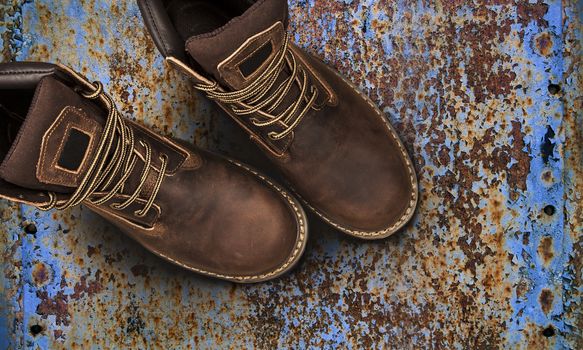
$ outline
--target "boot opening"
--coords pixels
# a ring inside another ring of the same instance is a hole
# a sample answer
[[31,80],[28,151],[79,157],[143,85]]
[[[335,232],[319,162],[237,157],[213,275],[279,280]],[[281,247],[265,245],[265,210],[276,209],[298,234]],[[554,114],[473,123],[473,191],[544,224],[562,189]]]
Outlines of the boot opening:
[[1,92],[0,103],[0,163],[2,162],[10,149],[12,144],[16,138],[26,116],[34,94],[34,90],[6,90]]
[[233,18],[241,15],[256,1],[250,0],[216,0],[212,1],[198,0],[165,0],[164,5],[171,22],[182,40],[186,42],[190,37],[211,32],[221,27]]

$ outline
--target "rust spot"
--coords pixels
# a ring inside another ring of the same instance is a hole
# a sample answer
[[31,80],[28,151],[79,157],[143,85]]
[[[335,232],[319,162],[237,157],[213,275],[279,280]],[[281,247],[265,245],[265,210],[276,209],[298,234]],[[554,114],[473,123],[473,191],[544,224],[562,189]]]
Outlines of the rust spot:
[[[519,189],[523,191],[526,190],[526,179],[530,171],[530,164],[531,160],[530,151],[530,147],[525,146],[524,136],[521,131],[522,125],[519,121],[512,121],[512,129],[511,134],[514,140],[514,144],[513,147],[509,148],[509,152],[516,161],[510,168],[508,174],[508,183],[512,189]],[[510,193],[511,199],[515,200],[518,196],[518,192],[514,191]],[[524,148],[528,148],[525,152]]]
[[60,283],[59,285],[61,289],[62,289],[68,286],[66,278],[66,271],[62,274]]
[[532,4],[525,1],[521,1],[517,2],[517,10],[518,18],[519,22],[521,22],[523,26],[526,26],[532,21],[536,22],[538,26],[543,27],[548,27],[548,22],[543,18],[548,11],[549,5],[540,0],[536,3]]
[[501,203],[498,199],[494,199],[490,201],[491,207],[491,212],[492,220],[495,222],[499,223],[502,218],[503,214],[503,210],[501,208]]
[[516,298],[520,299],[524,299],[526,296],[531,287],[531,282],[523,277],[522,277],[516,286]]
[[46,284],[51,278],[52,273],[50,267],[41,262],[37,262],[33,267],[31,272],[33,281],[36,286],[42,286]]
[[128,306],[126,311],[130,314],[126,321],[126,326],[125,331],[127,334],[134,333],[140,334],[145,326],[145,322],[142,320],[140,310],[138,306],[132,303]]
[[48,291],[37,291],[36,294],[40,301],[39,305],[37,306],[36,313],[45,319],[49,316],[55,316],[55,321],[57,325],[63,325],[68,326],[70,323],[70,314],[68,310],[68,296],[61,291],[57,292],[56,296],[52,298],[48,296]]
[[525,232],[522,239],[523,243],[525,246],[529,245],[530,241],[530,232]]
[[439,151],[439,160],[440,164],[445,165],[449,164],[450,162],[450,156],[449,154],[450,150],[448,147],[444,146],[442,146]]
[[147,277],[149,272],[149,267],[145,265],[141,264],[140,264],[133,266],[131,269],[132,274],[137,277],[138,276]]
[[94,254],[99,254],[100,252],[101,245],[97,246],[99,247],[94,247],[89,245],[87,248],[87,256],[91,258]]
[[541,175],[541,180],[545,186],[551,186],[554,182],[554,178],[552,170],[548,169],[546,170],[544,170]]
[[95,280],[87,281],[87,276],[82,276],[79,282],[75,284],[74,288],[74,292],[71,296],[71,299],[77,300],[86,295],[90,297],[102,291],[103,287],[101,280],[101,271],[98,269],[95,275]]
[[63,330],[57,329],[53,331],[53,333],[55,340],[64,340]]
[[105,254],[104,257],[107,264],[111,265],[115,263],[119,262],[123,260],[124,256],[128,256],[129,252],[128,250],[124,248],[124,249],[115,253],[109,254]]
[[24,227],[24,231],[28,234],[33,234],[33,235],[37,233],[37,228],[35,224],[33,223],[29,223]]
[[539,301],[542,309],[545,314],[548,314],[551,310],[553,305],[554,297],[553,293],[548,289],[543,289],[540,294],[539,297]]
[[540,53],[543,56],[550,56],[553,52],[553,41],[551,35],[547,32],[546,32],[539,34],[535,39],[535,47],[536,51]]
[[554,256],[553,242],[553,238],[549,236],[548,236],[541,238],[540,244],[538,248],[538,253],[542,260],[545,266],[547,266],[552,260]]

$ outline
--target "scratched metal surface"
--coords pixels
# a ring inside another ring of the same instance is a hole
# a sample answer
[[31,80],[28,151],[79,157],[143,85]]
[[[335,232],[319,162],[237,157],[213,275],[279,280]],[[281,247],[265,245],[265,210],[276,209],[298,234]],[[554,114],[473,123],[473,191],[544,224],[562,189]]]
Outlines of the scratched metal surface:
[[[405,141],[419,172],[421,199],[417,215],[404,231],[382,242],[363,242],[346,238],[313,218],[310,242],[303,263],[290,274],[273,282],[244,286],[202,278],[170,266],[147,253],[86,208],[49,213],[0,200],[0,349],[223,348],[467,348],[583,349],[583,245],[582,234],[583,158],[581,49],[583,5],[577,1],[518,1],[292,0],[291,4],[291,31],[296,42],[340,70],[382,106]],[[164,133],[231,154],[257,165],[263,162],[241,132],[188,85],[183,77],[166,66],[146,33],[134,1],[1,0],[0,4],[0,46],[3,60],[41,60],[62,62],[104,82],[125,115]],[[547,205],[555,206],[553,216],[544,212]]]

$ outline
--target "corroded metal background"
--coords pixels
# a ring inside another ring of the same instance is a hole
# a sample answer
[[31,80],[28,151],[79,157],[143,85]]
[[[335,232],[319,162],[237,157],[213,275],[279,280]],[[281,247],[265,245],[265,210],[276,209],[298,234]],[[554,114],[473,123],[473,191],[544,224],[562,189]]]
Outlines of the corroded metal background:
[[[292,0],[291,29],[295,41],[339,69],[385,109],[413,155],[421,184],[421,199],[416,217],[402,233],[381,242],[364,242],[346,238],[314,219],[306,255],[300,266],[285,278],[248,287],[207,279],[183,271],[158,260],[83,207],[61,212],[44,212],[0,200],[0,348],[68,349],[153,348],[384,348],[583,348],[583,206],[583,135],[581,53],[583,5],[577,1],[520,1]],[[166,66],[145,31],[134,1],[1,0],[0,5],[0,44],[3,60],[41,60],[62,62],[104,82],[124,114],[163,133],[223,151],[261,167],[262,161],[242,133],[189,86],[185,78]]]

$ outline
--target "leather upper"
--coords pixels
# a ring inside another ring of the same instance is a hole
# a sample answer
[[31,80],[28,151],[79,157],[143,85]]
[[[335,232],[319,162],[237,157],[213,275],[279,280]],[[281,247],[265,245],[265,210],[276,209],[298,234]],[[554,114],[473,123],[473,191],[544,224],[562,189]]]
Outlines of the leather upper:
[[[331,225],[349,234],[366,239],[383,238],[397,231],[412,217],[418,198],[416,176],[412,163],[402,143],[385,116],[371,101],[350,83],[320,61],[291,44],[286,59],[290,68],[285,68],[274,84],[271,93],[276,93],[280,82],[285,82],[285,76],[297,68],[299,83],[304,72],[308,78],[307,91],[318,90],[318,99],[311,109],[286,137],[275,142],[265,136],[282,126],[276,123],[262,129],[252,126],[253,120],[261,119],[260,114],[241,115],[234,112],[240,105],[215,99],[221,108],[249,133],[250,137],[272,160],[284,175],[289,185],[314,212]],[[173,64],[191,76],[203,92],[215,82],[227,93],[243,92],[276,59],[265,46],[277,51],[284,40],[287,17],[287,2],[283,0],[258,0],[251,5],[242,14],[216,23],[227,23],[207,33],[196,33],[182,43],[188,58],[170,57],[168,52],[162,51]],[[160,34],[188,28],[186,16],[171,19],[165,12],[153,16],[145,9],[155,7],[161,11],[161,0],[138,0],[146,25],[156,40]],[[291,88],[279,111],[295,102],[305,84],[299,84]],[[218,16],[227,5],[216,3],[216,13],[202,14],[209,17]],[[284,31],[279,30],[278,23],[284,27]],[[187,4],[189,0],[175,0]],[[191,16],[205,10],[201,8]]]
[[403,216],[411,214],[414,208],[416,199],[416,180],[412,165],[401,142],[384,115],[340,76],[317,59],[304,54],[307,61],[323,79],[331,85],[340,102],[335,106],[326,106],[321,110],[312,112],[298,127],[295,132],[295,138],[288,152],[289,156],[287,160],[275,160],[280,169],[296,192],[326,218],[331,218],[342,227],[363,233],[382,231],[398,222]]
[[[5,154],[0,153],[0,197],[40,207],[65,206],[82,187],[101,177],[93,177],[89,169],[103,160],[112,162],[114,170],[104,174],[112,174],[109,186],[93,191],[84,203],[153,253],[175,264],[205,275],[238,282],[256,282],[274,278],[289,270],[300,258],[307,240],[307,225],[303,211],[295,198],[267,177],[239,162],[197,149],[193,146],[158,135],[132,121],[122,121],[127,138],[131,133],[134,144],[127,166],[117,162],[113,153],[100,158],[97,145],[112,135],[105,132],[113,115],[101,104],[99,94],[92,100],[79,94],[90,84],[78,76],[67,76],[75,73],[55,67],[38,65],[44,69],[33,78],[26,73],[20,80],[12,73],[10,79],[28,83],[19,85],[37,90],[30,102],[33,106],[23,122],[17,135],[9,136],[10,150]],[[15,72],[33,72],[36,64],[19,64]],[[0,72],[10,70],[12,64],[0,64]],[[11,85],[0,77],[0,86],[7,90]],[[109,199],[105,198],[109,192],[116,194]],[[119,145],[114,139],[112,151]],[[74,148],[83,147],[82,153]],[[119,207],[128,200],[129,205]],[[143,208],[149,209],[141,216]],[[7,103],[0,97],[0,104]],[[0,146],[7,141],[0,139]],[[0,118],[11,118],[1,114]]]

